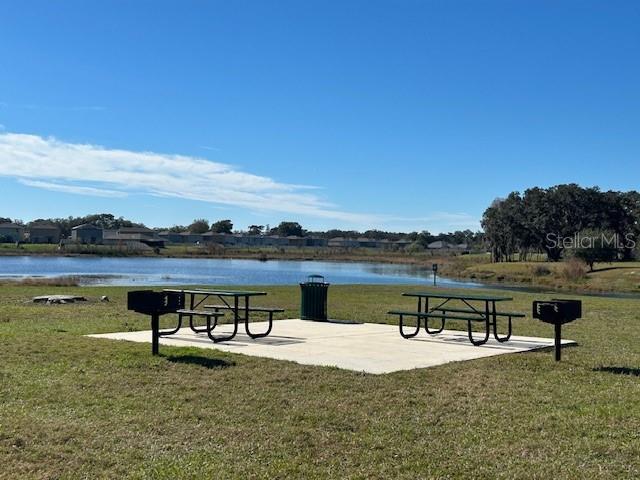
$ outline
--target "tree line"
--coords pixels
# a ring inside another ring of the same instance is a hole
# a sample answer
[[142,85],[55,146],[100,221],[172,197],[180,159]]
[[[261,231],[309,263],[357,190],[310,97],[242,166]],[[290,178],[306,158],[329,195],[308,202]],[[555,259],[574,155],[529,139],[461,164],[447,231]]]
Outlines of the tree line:
[[557,261],[570,254],[582,257],[593,266],[593,261],[601,261],[618,258],[628,260],[633,258],[636,250],[636,241],[640,233],[640,194],[636,191],[623,192],[615,191],[601,191],[598,187],[583,188],[576,184],[564,184],[547,188],[533,187],[521,194],[515,190],[505,198],[496,199],[484,212],[482,222],[486,240],[494,261],[512,261],[517,253],[519,259],[527,259],[534,253],[544,253],[550,261]]

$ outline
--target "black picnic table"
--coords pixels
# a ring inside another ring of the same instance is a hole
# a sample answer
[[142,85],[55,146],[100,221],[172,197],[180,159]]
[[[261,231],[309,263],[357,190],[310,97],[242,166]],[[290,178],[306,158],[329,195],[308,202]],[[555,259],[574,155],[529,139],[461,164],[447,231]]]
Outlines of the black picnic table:
[[[513,312],[499,312],[496,307],[497,302],[513,301],[513,298],[504,296],[476,294],[457,294],[442,292],[411,292],[402,294],[403,296],[417,298],[417,311],[402,311],[398,310],[390,311],[389,314],[399,315],[399,327],[401,336],[405,338],[413,338],[419,333],[422,319],[424,319],[424,327],[426,332],[431,335],[441,333],[444,329],[446,320],[459,320],[467,322],[469,339],[473,345],[479,346],[484,344],[489,340],[492,328],[495,339],[501,343],[509,340],[512,333],[512,318],[524,317],[524,314]],[[485,327],[484,337],[478,341],[473,337],[472,322],[483,322]],[[497,329],[497,317],[508,317],[508,331],[506,336],[499,336]],[[411,316],[416,318],[416,329],[410,333],[404,332],[403,321],[404,316]],[[442,321],[439,329],[431,329],[428,322],[430,318],[436,318]],[[455,303],[463,305],[456,307]]]
[[[234,290],[174,289],[165,289],[164,292],[182,293],[185,297],[185,309],[178,312],[180,316],[177,329],[161,333],[161,335],[170,335],[177,332],[181,326],[181,316],[188,316],[191,329],[196,332],[206,332],[211,340],[217,343],[231,340],[237,335],[239,322],[244,322],[247,335],[253,339],[267,336],[270,332],[272,327],[272,316],[269,317],[269,326],[265,333],[253,333],[250,329],[250,298],[267,295],[266,292]],[[222,315],[219,311],[220,307],[229,310],[233,315],[233,330],[230,335],[222,336],[213,336],[212,331],[217,324],[217,318]],[[211,297],[217,298],[223,305],[215,307],[215,312],[197,310]],[[207,319],[207,329],[199,329],[193,325],[193,316],[204,315]],[[215,323],[211,326],[212,317]]]

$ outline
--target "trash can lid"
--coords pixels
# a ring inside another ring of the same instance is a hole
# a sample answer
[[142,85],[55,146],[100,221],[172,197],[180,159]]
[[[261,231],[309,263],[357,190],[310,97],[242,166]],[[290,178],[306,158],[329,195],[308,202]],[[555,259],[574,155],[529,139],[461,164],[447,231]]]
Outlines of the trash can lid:
[[325,283],[324,276],[315,274],[317,275],[309,275],[307,278],[307,283]]

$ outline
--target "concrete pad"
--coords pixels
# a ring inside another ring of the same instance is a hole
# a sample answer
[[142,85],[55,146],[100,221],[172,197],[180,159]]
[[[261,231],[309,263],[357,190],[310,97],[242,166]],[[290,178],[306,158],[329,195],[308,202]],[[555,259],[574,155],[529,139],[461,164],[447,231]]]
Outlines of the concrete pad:
[[[436,336],[429,336],[423,331],[416,337],[408,340],[400,337],[397,326],[384,324],[338,322],[315,322],[296,319],[275,321],[272,333],[268,337],[252,340],[245,334],[241,324],[238,334],[233,341],[215,344],[205,334],[195,333],[188,328],[183,328],[176,335],[160,338],[160,345],[164,345],[207,348],[253,356],[292,361],[307,365],[330,366],[375,374],[383,374],[403,370],[430,367],[456,361],[468,360],[510,353],[523,352],[553,346],[553,339],[532,337],[512,336],[509,342],[502,344],[492,339],[483,346],[474,346],[469,342],[466,331],[445,330]],[[89,335],[90,337],[151,343],[151,330],[145,331]],[[252,331],[258,332],[266,330],[267,322],[257,322],[252,325]],[[217,334],[230,333],[232,326],[220,324],[215,330]],[[574,344],[571,340],[563,340],[563,345]]]

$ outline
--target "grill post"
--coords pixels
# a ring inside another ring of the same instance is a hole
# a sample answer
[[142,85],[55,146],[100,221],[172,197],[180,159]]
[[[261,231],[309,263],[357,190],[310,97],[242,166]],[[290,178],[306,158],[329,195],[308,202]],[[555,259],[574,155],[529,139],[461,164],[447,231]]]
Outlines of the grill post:
[[556,323],[555,326],[555,360],[560,362],[561,358],[561,328],[562,324],[560,323]]
[[153,313],[151,317],[152,339],[152,355],[159,355],[159,314]]

